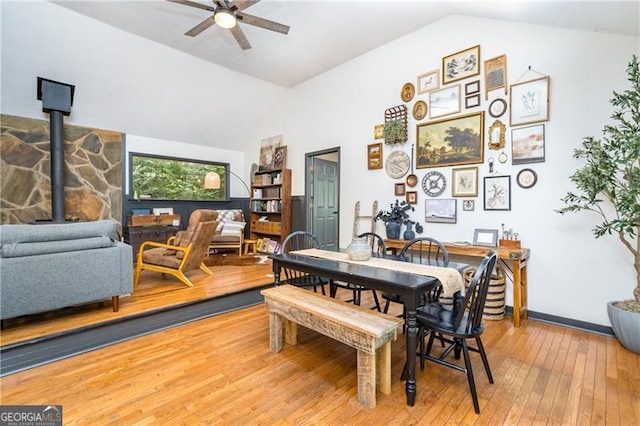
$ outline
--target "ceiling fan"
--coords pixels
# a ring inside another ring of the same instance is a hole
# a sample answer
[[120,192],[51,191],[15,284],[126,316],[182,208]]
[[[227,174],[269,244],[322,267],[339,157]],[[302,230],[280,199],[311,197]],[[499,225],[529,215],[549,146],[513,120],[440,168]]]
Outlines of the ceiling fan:
[[243,50],[249,50],[251,46],[244,33],[238,24],[240,22],[284,34],[288,34],[290,27],[273,21],[244,13],[241,11],[259,2],[260,0],[235,1],[223,0],[213,0],[214,6],[210,6],[200,3],[188,0],[166,0],[168,1],[213,12],[213,15],[209,17],[185,33],[186,35],[194,37],[210,27],[216,24],[223,28],[229,29],[236,41]]

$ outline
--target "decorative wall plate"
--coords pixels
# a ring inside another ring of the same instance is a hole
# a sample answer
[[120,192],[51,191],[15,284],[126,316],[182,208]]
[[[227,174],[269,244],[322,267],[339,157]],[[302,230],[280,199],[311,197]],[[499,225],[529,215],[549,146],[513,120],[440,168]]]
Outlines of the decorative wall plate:
[[522,169],[517,175],[516,181],[519,186],[526,189],[533,187],[537,181],[537,175],[534,170],[529,168]]
[[507,104],[505,100],[500,98],[497,98],[490,103],[488,112],[491,117],[497,118],[501,116],[505,113],[507,108]]
[[385,164],[385,169],[387,173],[390,177],[394,179],[398,179],[406,175],[409,170],[411,162],[409,156],[403,151],[393,151],[387,158]]
[[441,195],[444,191],[446,187],[446,179],[443,174],[437,171],[430,171],[423,177],[422,184],[422,188],[427,195],[433,197]]

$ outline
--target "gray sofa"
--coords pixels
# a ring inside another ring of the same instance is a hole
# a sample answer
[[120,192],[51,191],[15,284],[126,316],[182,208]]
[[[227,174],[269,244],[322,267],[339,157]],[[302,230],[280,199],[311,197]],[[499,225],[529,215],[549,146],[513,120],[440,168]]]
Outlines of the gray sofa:
[[90,222],[29,225],[0,225],[0,320],[108,299],[112,299],[114,312],[118,310],[119,297],[133,292],[133,267],[131,246],[117,241],[115,222],[108,220]]

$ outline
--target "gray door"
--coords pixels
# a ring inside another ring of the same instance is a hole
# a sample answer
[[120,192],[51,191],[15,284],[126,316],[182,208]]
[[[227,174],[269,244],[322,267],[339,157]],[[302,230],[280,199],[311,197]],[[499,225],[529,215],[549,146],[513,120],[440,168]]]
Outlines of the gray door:
[[310,192],[313,198],[310,203],[312,221],[311,226],[311,231],[319,240],[323,247],[329,250],[336,250],[339,246],[339,161],[331,161],[318,157],[312,157],[311,177],[312,189]]

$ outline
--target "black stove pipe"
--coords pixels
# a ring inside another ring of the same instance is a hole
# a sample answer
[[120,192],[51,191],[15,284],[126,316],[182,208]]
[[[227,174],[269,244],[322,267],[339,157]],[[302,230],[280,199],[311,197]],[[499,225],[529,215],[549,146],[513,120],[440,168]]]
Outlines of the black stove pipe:
[[75,86],[39,77],[37,79],[37,98],[43,102],[43,112],[50,113],[50,143],[51,165],[51,192],[52,222],[65,222],[64,193],[64,171],[65,167],[64,154],[64,129],[63,116],[70,114],[74,96]]
[[64,189],[64,135],[63,112],[52,110],[50,113],[50,143],[51,165],[51,195],[52,217],[52,222],[65,222]]

